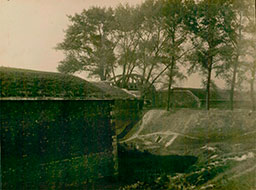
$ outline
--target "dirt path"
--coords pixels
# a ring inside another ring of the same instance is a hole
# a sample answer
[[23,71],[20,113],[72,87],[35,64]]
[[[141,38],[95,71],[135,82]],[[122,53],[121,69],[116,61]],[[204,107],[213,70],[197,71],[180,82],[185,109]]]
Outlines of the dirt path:
[[181,122],[181,130],[180,132],[176,132],[169,130],[154,132],[142,135],[141,133],[146,126],[150,125],[150,122],[158,120],[165,112],[163,109],[162,111],[156,110],[152,110],[148,113],[144,115],[146,116],[143,117],[141,125],[140,125],[138,130],[129,138],[125,140],[121,141],[121,143],[123,143],[131,141],[135,139],[140,139],[144,140],[144,138],[147,138],[153,136],[158,135],[160,140],[154,143],[156,143],[157,144],[165,138],[167,138],[170,136],[172,136],[170,140],[164,145],[165,147],[166,148],[172,145],[175,140],[180,136],[181,136],[192,139],[199,139],[191,136],[189,136],[184,134],[188,127],[189,127],[189,123],[193,120],[197,119],[198,116],[195,117],[195,115],[190,115],[186,122],[185,123]]
[[158,111],[160,110],[153,110],[149,111],[147,114],[146,113],[142,119],[142,122],[138,130],[134,135],[129,138],[123,141],[120,141],[121,143],[130,141],[139,137],[139,135],[144,128],[146,126],[151,122],[152,122],[154,116],[154,120],[156,120],[160,118],[166,111],[162,110]]
[[[190,115],[188,120],[186,122],[183,129],[181,130],[181,134],[184,133],[189,126],[188,124],[192,121],[192,119],[196,118],[194,116],[196,115]],[[165,147],[167,147],[171,145],[179,135],[180,134],[175,134],[172,139],[168,142],[166,143]]]

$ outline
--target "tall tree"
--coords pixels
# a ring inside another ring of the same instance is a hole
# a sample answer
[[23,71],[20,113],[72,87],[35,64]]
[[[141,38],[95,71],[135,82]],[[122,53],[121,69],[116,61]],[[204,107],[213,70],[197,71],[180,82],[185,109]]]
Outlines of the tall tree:
[[110,77],[113,66],[115,62],[115,58],[114,51],[115,44],[109,39],[110,31],[112,30],[111,25],[113,18],[113,10],[109,8],[110,9],[94,7],[87,10],[85,10],[80,14],[76,14],[73,16],[68,16],[71,23],[65,32],[65,36],[64,41],[58,44],[56,48],[58,50],[63,50],[67,57],[59,63],[58,69],[60,72],[69,73],[74,73],[80,71],[88,71],[90,76],[96,77],[103,81]]
[[140,28],[139,35],[139,46],[138,50],[139,68],[139,73],[141,73],[143,79],[142,84],[146,84],[152,79],[153,75],[162,63],[163,48],[166,43],[167,36],[163,33],[164,28],[163,27],[163,19],[161,13],[163,3],[161,1],[151,0],[147,0],[141,5],[140,9],[141,17],[144,18]]
[[168,60],[167,65],[171,65],[168,68],[168,78],[169,76],[168,85],[168,91],[167,110],[170,110],[171,90],[175,74],[179,73],[176,71],[175,73],[174,69],[178,69],[177,62],[182,56],[184,53],[182,45],[186,42],[187,32],[185,29],[184,20],[185,15],[184,14],[184,8],[182,0],[167,0],[165,1],[164,2],[163,12],[164,22],[164,28],[167,35],[167,44],[164,48],[166,52],[166,57]]
[[239,62],[240,69],[238,71],[238,79],[241,84],[246,84],[245,88],[249,89],[252,109],[255,110],[256,104],[255,96],[255,92],[254,92],[256,81],[255,83],[256,73],[256,40],[255,36],[256,32],[255,13],[255,1],[253,0],[248,0],[244,2],[244,4],[246,6],[246,10],[243,11],[243,26],[242,35],[243,39],[241,45],[242,43],[243,50],[241,56],[241,62]]
[[254,50],[254,58],[251,71],[251,94],[252,104],[252,108],[255,112],[256,110],[256,103],[254,89],[256,77],[256,41],[255,37],[256,33],[256,0],[255,0],[254,5],[254,17],[253,21],[254,19],[253,26],[254,26],[252,32],[253,37],[254,35],[254,46],[253,44]]
[[115,27],[115,38],[117,39],[118,43],[116,47],[116,55],[118,64],[122,71],[122,82],[121,86],[125,86],[128,81],[129,81],[129,77],[133,72],[138,65],[138,51],[139,37],[138,32],[140,29],[140,27],[142,19],[139,15],[139,7],[134,7],[127,4],[125,6],[121,5],[118,6],[115,10],[115,15],[114,19]]
[[231,67],[232,71],[231,79],[230,84],[230,109],[233,110],[234,108],[234,93],[237,83],[237,75],[241,66],[241,56],[245,55],[247,49],[245,45],[244,30],[246,26],[247,23],[248,25],[248,20],[247,18],[249,15],[248,9],[250,4],[249,4],[247,0],[246,1],[242,0],[237,0],[233,1],[233,8],[236,15],[235,19],[235,23],[236,33],[233,39],[232,38],[234,49],[235,50],[233,54],[234,58],[232,61],[233,63],[233,67]]
[[203,74],[206,75],[206,79],[207,83],[206,88],[206,109],[209,110],[210,108],[210,94],[212,73],[214,69],[217,69],[222,67],[226,67],[228,62],[230,62],[231,52],[233,51],[232,40],[234,33],[234,20],[235,16],[234,12],[232,8],[232,4],[231,0],[204,0],[197,2],[191,1],[187,1],[186,6],[189,13],[186,19],[186,24],[194,36],[192,43],[197,47],[193,53],[190,57],[190,60],[192,64],[191,70],[196,70],[200,69]]
[[[248,39],[248,44],[247,42],[248,47],[247,52],[249,57],[246,65],[245,66],[246,69],[249,73],[249,77],[250,93],[252,105],[252,110],[256,110],[255,88],[256,80],[256,36],[256,16],[254,10],[251,9],[251,15],[248,16],[249,22],[247,27],[246,28],[247,35],[249,36]],[[254,15],[253,13],[254,11]]]

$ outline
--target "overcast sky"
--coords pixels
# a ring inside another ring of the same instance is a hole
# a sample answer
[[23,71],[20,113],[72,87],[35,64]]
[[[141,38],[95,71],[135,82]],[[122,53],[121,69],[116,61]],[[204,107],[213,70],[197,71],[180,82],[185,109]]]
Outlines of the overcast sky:
[[92,6],[115,6],[119,4],[128,2],[131,4],[141,3],[143,0],[8,0],[0,0],[0,64],[4,66],[50,71],[55,71],[59,61],[63,58],[63,54],[60,52],[53,49],[57,44],[63,40],[64,34],[63,30],[67,28],[68,22],[67,15],[72,15],[80,12],[84,9],[88,9]]
[[[87,9],[93,6],[104,6],[108,7],[110,6],[114,7],[121,3],[123,4],[127,3],[134,5],[141,3],[144,0],[0,0],[0,66],[4,66],[37,70],[46,71],[51,71],[56,72],[58,63],[65,57],[62,52],[54,50],[56,44],[63,41],[64,35],[64,31],[68,25],[68,19],[66,15],[72,15],[75,13],[80,13],[83,9]],[[201,79],[200,80],[196,74],[188,79],[183,85],[193,87],[199,87]]]

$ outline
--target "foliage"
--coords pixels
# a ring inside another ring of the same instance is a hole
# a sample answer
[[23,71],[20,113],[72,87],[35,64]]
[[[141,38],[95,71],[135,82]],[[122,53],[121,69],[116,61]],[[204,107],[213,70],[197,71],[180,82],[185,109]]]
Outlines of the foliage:
[[221,69],[225,71],[229,66],[230,60],[232,56],[231,52],[233,51],[232,41],[234,37],[235,33],[235,27],[234,20],[235,16],[234,12],[232,8],[232,2],[224,0],[204,0],[197,2],[189,1],[186,5],[189,14],[187,14],[186,25],[193,35],[192,39],[192,43],[196,48],[190,56],[188,56],[188,60],[193,64],[190,69],[190,73],[196,70],[200,70],[202,74],[207,76],[207,109],[209,109],[210,86],[211,80],[212,70],[217,70]]
[[233,0],[233,7],[232,7],[235,14],[234,20],[235,32],[232,39],[232,42],[234,50],[232,53],[230,61],[230,68],[226,69],[227,70],[221,69],[217,70],[217,74],[219,77],[224,79],[228,88],[230,88],[230,109],[233,110],[234,108],[234,100],[235,92],[236,94],[235,89],[237,90],[242,88],[242,83],[245,77],[241,77],[242,72],[243,74],[243,57],[246,55],[248,47],[247,42],[245,31],[248,24],[249,19],[250,15],[250,8],[252,5],[252,1],[249,1],[245,0],[239,1],[235,0],[234,2]]
[[65,51],[66,58],[61,62],[57,69],[61,72],[68,73],[73,73],[77,71],[81,71],[85,70],[90,72],[90,75],[99,77],[101,80],[105,80],[110,77],[110,73],[114,63],[115,57],[113,51],[115,44],[111,40],[109,36],[112,28],[113,10],[104,8],[94,7],[86,11],[85,9],[81,14],[76,14],[73,16],[68,16],[71,24],[65,32],[65,38],[63,42],[57,45],[56,49]]
[[[254,110],[256,110],[256,100],[254,94],[255,83],[256,75],[256,40],[255,36],[256,30],[256,15],[252,16],[254,11],[251,7],[250,8],[247,12],[246,19],[247,17],[247,24],[245,28],[245,33],[247,34],[246,43],[247,47],[245,56],[244,57],[244,61],[242,66],[243,70],[242,69],[242,74],[246,74],[247,72],[247,78],[246,76],[245,81],[248,81],[250,86],[250,92],[251,96],[252,108]],[[250,1],[248,2],[252,3],[252,1]]]
[[[181,69],[184,63],[190,62],[189,74],[195,72],[199,73],[205,77],[207,93],[207,107],[209,110],[209,99],[213,73],[215,72],[215,76],[226,80],[231,87],[231,93],[234,92],[237,72],[240,72],[241,58],[242,54],[249,54],[246,50],[245,33],[240,31],[247,25],[247,21],[240,20],[239,14],[243,11],[243,18],[249,17],[249,13],[246,9],[251,2],[247,1],[227,0],[204,0],[200,1],[192,0],[147,0],[138,6],[120,5],[113,9],[94,7],[69,17],[71,24],[65,32],[65,40],[57,45],[57,50],[63,50],[66,55],[65,59],[61,61],[58,70],[65,73],[73,73],[83,71],[87,71],[90,77],[95,77],[101,80],[111,80],[118,86],[124,88],[133,80],[132,75],[137,74],[142,76],[139,89],[143,97],[147,90],[160,81],[169,87],[169,93],[176,80],[184,80],[185,76]],[[243,77],[239,77],[238,82],[240,82]],[[241,26],[241,22],[246,23]],[[187,62],[184,60],[185,55]]]
[[181,0],[169,0],[163,5],[165,5],[163,9],[164,23],[165,31],[167,35],[167,43],[169,44],[164,47],[166,54],[167,63],[166,64],[168,68],[167,74],[168,78],[168,97],[167,110],[169,110],[170,104],[171,89],[174,82],[174,76],[177,78],[184,78],[184,75],[180,72],[178,72],[178,67],[177,63],[184,53],[184,52],[181,51],[184,49],[183,45],[186,41],[187,33],[186,29],[185,31],[184,18],[186,13],[182,12],[184,11],[184,6]]
[[138,57],[140,62],[139,67],[139,71],[144,79],[141,84],[145,84],[152,80],[154,73],[160,67],[163,61],[163,47],[166,46],[166,41],[167,35],[162,31],[164,30],[163,23],[163,17],[161,14],[163,5],[161,1],[149,0],[142,4],[140,9],[141,15],[144,18],[141,26],[141,30],[139,34],[140,38],[139,42]]
[[[65,37],[64,41],[58,44],[56,49],[64,51],[66,58],[59,63],[58,71],[66,73],[73,73],[83,71],[89,72],[89,76],[93,76],[102,80],[111,79],[116,83],[116,73],[121,71],[123,78],[123,87],[129,82],[130,74],[139,73],[142,77],[141,86],[151,81],[152,85],[169,67],[168,63],[173,50],[177,49],[185,39],[183,35],[183,41],[179,37],[175,43],[171,44],[168,24],[168,20],[173,19],[167,6],[172,7],[172,3],[177,4],[176,8],[181,5],[181,1],[164,1],[148,0],[139,6],[135,7],[127,5],[120,5],[114,9],[110,9],[94,7],[69,17],[71,24],[65,32]],[[157,70],[162,67],[166,69],[158,73]],[[180,6],[179,12],[175,12],[176,16],[183,10]],[[182,20],[177,18],[178,22],[182,22]],[[177,9],[172,9],[172,12]],[[179,33],[181,30],[177,30]]]

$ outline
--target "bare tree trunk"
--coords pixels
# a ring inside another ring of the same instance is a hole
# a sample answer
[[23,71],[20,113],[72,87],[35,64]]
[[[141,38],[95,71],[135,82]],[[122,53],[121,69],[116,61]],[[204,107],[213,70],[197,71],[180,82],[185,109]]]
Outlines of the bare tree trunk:
[[242,27],[241,29],[242,21],[242,13],[240,10],[240,14],[239,17],[240,15],[239,22],[240,26],[239,27],[239,38],[238,40],[236,49],[237,49],[235,62],[234,63],[234,67],[232,80],[231,84],[230,99],[230,109],[233,110],[234,108],[234,91],[236,83],[237,72],[239,59],[240,49],[240,44],[242,35],[241,31],[242,33]]
[[[157,64],[152,64],[152,65],[148,74],[146,81],[147,84],[149,81],[154,68],[156,65]],[[156,53],[155,51],[155,56],[153,57],[158,58],[159,49],[158,47]]]
[[155,65],[156,64],[152,64],[152,65],[147,76],[145,83],[148,83],[149,80]]
[[131,78],[132,73],[136,66],[135,63],[132,67],[132,68],[129,69],[129,73],[127,70],[126,79],[126,84],[130,83],[129,82],[130,76]]
[[114,84],[117,84],[115,72],[113,64],[111,68],[111,69],[113,76]]
[[168,64],[157,76],[153,79],[149,86],[149,89],[161,75],[172,65],[170,64]]
[[105,75],[104,68],[101,64],[100,70],[100,74],[99,72],[100,76],[100,81],[106,81],[106,76]]
[[208,73],[207,82],[207,86],[206,91],[207,89],[206,102],[206,109],[209,110],[210,110],[210,96],[211,80],[212,64],[212,57],[209,57],[208,60]]
[[237,53],[236,59],[234,65],[233,75],[231,84],[230,97],[230,109],[233,110],[234,108],[234,92],[236,81],[237,72],[238,64],[238,55]]
[[126,67],[126,62],[123,66],[123,74],[122,75],[123,79],[122,77],[121,87],[124,88],[125,84],[126,79],[125,81]]
[[[142,78],[144,79],[146,74],[146,68],[145,59],[144,61],[143,70],[142,74]],[[141,84],[142,86],[144,82],[142,79]]]
[[[211,77],[212,67],[213,57],[211,55],[212,43],[214,33],[213,32],[213,27],[210,23],[211,17],[211,12],[209,11],[208,10],[207,15],[208,19],[207,19],[209,23],[208,28],[208,37],[207,42],[209,46],[209,49],[207,53],[208,53],[207,58],[207,64],[208,74],[207,78],[206,95],[206,109],[209,110],[210,110],[210,98],[211,92],[210,94],[211,84]],[[211,1],[212,0],[208,0],[208,8],[210,7]]]
[[[256,64],[254,61],[254,65],[252,71],[251,87],[251,92],[252,106],[252,110],[255,111],[256,109],[255,101],[254,92],[255,74],[256,76]],[[256,23],[255,23],[256,21],[256,0],[255,1],[255,6],[254,21],[254,26]]]
[[169,78],[168,91],[168,95],[167,99],[168,97],[167,102],[167,111],[171,110],[170,109],[171,92],[171,89],[173,81],[173,71],[175,62],[174,57],[175,56],[172,56],[172,60],[170,69]]
[[167,111],[171,110],[170,109],[170,104],[171,90],[171,82],[172,84],[171,80],[172,82],[172,77],[170,73],[169,78],[168,90],[167,103]]
[[255,111],[256,110],[255,99],[254,92],[255,78],[256,70],[256,66],[254,66],[252,70],[252,77],[250,83],[250,88],[251,96],[252,106],[252,110]]

